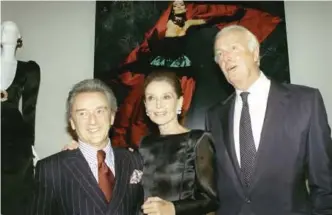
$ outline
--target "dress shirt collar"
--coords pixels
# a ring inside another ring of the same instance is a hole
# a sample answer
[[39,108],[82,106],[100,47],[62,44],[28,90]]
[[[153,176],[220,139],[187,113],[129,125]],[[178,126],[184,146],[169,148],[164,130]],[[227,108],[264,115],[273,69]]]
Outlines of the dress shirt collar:
[[[270,84],[270,80],[266,77],[262,71],[260,71],[260,74],[258,79],[245,91],[251,93],[249,94],[254,96],[258,95],[267,94],[265,93],[269,91]],[[236,94],[238,98],[242,98],[240,96],[240,93],[244,92],[244,91],[236,89]]]
[[[82,142],[84,141],[79,140],[79,148],[84,156],[90,164],[97,164],[97,152],[99,150],[89,144]],[[106,146],[102,149],[106,154],[106,159],[105,157],[106,163],[112,164],[113,155],[113,151],[110,140],[109,138]]]

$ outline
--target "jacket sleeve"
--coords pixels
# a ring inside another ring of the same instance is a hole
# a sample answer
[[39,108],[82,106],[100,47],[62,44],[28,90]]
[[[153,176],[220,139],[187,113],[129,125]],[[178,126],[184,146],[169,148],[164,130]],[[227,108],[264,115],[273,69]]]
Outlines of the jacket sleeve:
[[312,206],[312,215],[323,215],[332,214],[332,149],[331,130],[328,123],[326,110],[324,104],[320,91],[316,90],[312,99],[312,108],[311,117],[308,136],[307,142],[308,146],[308,180],[310,191],[310,195]]
[[27,123],[29,126],[30,131],[31,129],[32,138],[31,142],[34,146],[35,138],[35,125],[36,107],[39,89],[40,83],[40,69],[39,65],[35,62],[30,60],[27,64],[26,79],[24,84],[24,88],[22,96],[22,110],[24,119]]
[[216,192],[216,186],[214,170],[215,160],[215,151],[213,146],[212,139],[209,133],[204,133],[198,141],[196,145],[196,150],[195,167],[196,175],[195,182],[194,199],[190,199],[175,201],[173,202],[175,209],[177,215],[186,214],[199,215],[208,213],[217,210],[219,203]]
[[53,185],[52,181],[55,179],[52,176],[52,170],[51,166],[48,166],[49,163],[44,160],[45,161],[39,161],[36,166],[35,181],[34,189],[29,210],[27,214],[32,215],[59,215],[56,211],[56,202],[54,196],[54,190],[52,186]]

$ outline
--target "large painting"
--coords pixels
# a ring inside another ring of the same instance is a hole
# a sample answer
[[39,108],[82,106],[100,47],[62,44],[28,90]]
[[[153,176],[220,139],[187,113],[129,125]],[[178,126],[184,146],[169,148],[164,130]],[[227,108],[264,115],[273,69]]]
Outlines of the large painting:
[[[118,99],[119,107],[114,125],[111,132],[112,144],[116,146],[137,146],[142,137],[155,129],[146,116],[142,99],[142,87],[145,77],[152,69],[163,68],[170,68],[176,72],[181,80],[184,94],[184,103],[183,112],[185,125],[193,129],[204,129],[204,118],[207,108],[215,102],[224,100],[233,92],[233,88],[227,83],[220,69],[214,61],[213,50],[214,37],[219,30],[225,26],[232,24],[244,25],[256,35],[261,44],[261,70],[269,77],[281,82],[290,82],[284,6],[283,1],[249,2],[219,2],[211,1],[207,2],[177,1],[97,1],[96,5],[95,60],[94,76],[104,81],[112,87]],[[168,37],[165,33],[169,23],[183,27],[185,20],[192,24],[179,36]],[[174,14],[174,8],[183,3],[186,9],[183,14]]]

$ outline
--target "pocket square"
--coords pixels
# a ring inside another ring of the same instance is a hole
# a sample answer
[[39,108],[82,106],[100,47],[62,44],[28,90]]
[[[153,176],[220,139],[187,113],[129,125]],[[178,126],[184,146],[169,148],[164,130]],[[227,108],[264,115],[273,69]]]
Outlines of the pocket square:
[[138,184],[141,180],[143,173],[142,171],[135,169],[132,174],[130,178],[130,184]]

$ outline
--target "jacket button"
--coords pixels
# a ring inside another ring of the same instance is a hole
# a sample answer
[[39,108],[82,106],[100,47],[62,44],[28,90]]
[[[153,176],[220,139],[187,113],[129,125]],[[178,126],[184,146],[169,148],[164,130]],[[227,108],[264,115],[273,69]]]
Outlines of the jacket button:
[[246,197],[245,202],[248,204],[252,203],[251,202],[251,200],[247,198]]

